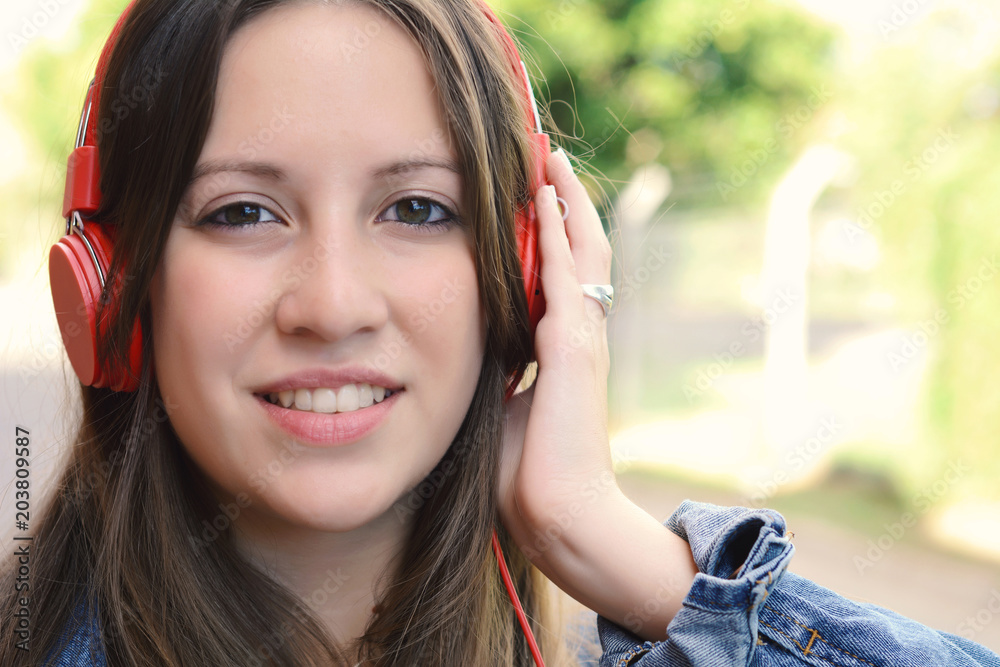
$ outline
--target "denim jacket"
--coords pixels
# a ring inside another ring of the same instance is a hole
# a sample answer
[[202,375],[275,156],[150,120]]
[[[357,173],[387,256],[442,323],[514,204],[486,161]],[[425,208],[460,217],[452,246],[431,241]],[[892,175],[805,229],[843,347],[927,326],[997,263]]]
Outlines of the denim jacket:
[[1000,656],[967,639],[935,630],[875,605],[855,603],[786,570],[795,550],[786,535],[784,518],[774,511],[724,507],[685,501],[664,525],[689,542],[699,571],[683,603],[683,607],[667,627],[667,640],[649,642],[603,617],[597,615],[597,628],[603,651],[598,667],[788,667],[806,665],[818,667],[919,667],[1000,666]]
[[[1000,656],[964,638],[933,630],[875,605],[854,603],[822,587],[786,571],[795,549],[785,535],[785,519],[775,511],[725,507],[685,501],[664,525],[689,542],[699,570],[679,612],[667,627],[667,640],[648,642],[604,617],[590,613],[592,635],[596,619],[596,634],[603,652],[597,664],[580,654],[584,667],[789,667],[807,665],[818,667],[950,667],[981,666],[1000,667]],[[67,628],[68,647],[46,664],[53,667],[106,666],[95,616],[85,614],[80,607]]]

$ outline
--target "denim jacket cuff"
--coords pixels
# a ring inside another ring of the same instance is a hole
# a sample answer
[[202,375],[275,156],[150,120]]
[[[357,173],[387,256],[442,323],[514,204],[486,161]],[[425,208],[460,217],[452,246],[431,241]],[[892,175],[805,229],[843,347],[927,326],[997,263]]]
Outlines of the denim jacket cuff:
[[[666,527],[689,542],[695,562],[699,570],[680,610],[668,626],[666,640],[658,642],[644,641],[635,634],[603,617],[598,616],[598,631],[604,651],[600,667],[649,667],[665,665],[747,665],[752,657],[757,641],[759,609],[786,570],[795,549],[786,536],[784,518],[774,511],[724,507],[685,501],[665,523]],[[657,601],[651,597],[648,606],[655,606]],[[641,606],[636,613],[644,613]]]

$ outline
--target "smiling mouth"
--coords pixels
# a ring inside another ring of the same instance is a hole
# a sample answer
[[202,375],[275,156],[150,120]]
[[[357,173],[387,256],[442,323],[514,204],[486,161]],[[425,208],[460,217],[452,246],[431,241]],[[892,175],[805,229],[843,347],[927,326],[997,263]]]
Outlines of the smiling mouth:
[[256,394],[269,403],[285,409],[320,414],[330,414],[352,412],[378,404],[402,390],[394,390],[365,383],[345,385],[337,389],[323,387],[311,388],[301,388],[261,394]]

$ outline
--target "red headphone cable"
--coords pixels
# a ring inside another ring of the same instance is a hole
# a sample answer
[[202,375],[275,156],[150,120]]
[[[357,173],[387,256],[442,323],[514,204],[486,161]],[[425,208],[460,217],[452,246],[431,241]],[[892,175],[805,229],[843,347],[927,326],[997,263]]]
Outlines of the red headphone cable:
[[514,606],[517,617],[526,638],[535,663],[539,667],[544,667],[544,663],[520,601],[515,589],[508,570],[495,529],[492,533],[492,547],[497,560],[501,575],[509,596]]

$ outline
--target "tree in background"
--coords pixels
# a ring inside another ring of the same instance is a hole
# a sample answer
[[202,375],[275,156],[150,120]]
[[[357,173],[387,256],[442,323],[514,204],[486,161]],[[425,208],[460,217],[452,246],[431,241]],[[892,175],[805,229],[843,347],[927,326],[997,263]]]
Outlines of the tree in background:
[[706,206],[762,200],[801,144],[803,128],[830,95],[834,31],[796,7],[751,0],[639,0],[534,2],[529,0],[500,0],[494,4],[536,57],[531,70],[543,72],[540,97],[549,101],[552,118],[566,136],[569,149],[613,180],[627,178],[636,167],[654,160],[669,166],[675,180],[674,198],[682,206]]

